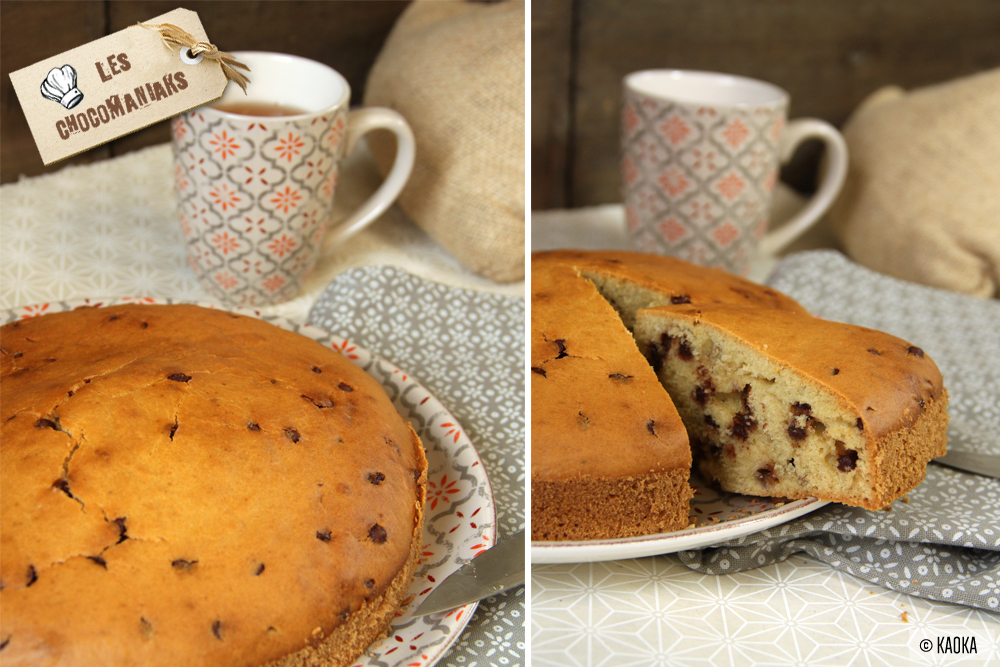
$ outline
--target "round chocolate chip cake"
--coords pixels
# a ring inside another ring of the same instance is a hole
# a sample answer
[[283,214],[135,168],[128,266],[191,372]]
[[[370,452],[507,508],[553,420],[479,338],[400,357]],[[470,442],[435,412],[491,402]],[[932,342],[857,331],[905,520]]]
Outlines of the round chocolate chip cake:
[[0,589],[0,660],[5,665],[349,665],[385,630],[404,599],[413,574],[422,532],[427,465],[419,439],[394,408],[380,385],[340,354],[309,339],[254,318],[191,306],[126,306],[87,308],[14,322],[0,328]]
[[815,318],[791,298],[733,275],[670,258],[627,252],[557,251],[532,256],[532,535],[537,541],[631,536],[686,527],[688,506],[687,475],[693,461],[703,475],[731,493],[790,498],[815,497],[875,510],[910,491],[923,479],[928,461],[945,453],[948,395],[936,364],[919,347],[885,333]]

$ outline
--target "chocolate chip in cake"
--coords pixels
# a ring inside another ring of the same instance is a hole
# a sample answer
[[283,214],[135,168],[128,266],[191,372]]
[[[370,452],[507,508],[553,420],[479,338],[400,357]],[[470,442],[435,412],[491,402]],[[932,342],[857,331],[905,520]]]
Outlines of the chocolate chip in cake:
[[350,618],[351,610],[349,606],[347,606],[340,612],[339,616],[342,621],[346,621]]
[[15,359],[21,358],[23,356],[23,352],[18,351],[18,352],[13,353],[12,357]]
[[558,346],[559,350],[558,357],[557,355],[556,359],[560,359],[568,356],[566,353],[566,347],[564,339],[559,339],[552,342],[554,342]]
[[693,392],[693,398],[700,406],[704,407],[707,401],[708,395],[704,388],[698,385]]
[[608,377],[613,380],[620,383],[624,383],[629,380],[633,379],[633,376],[619,373],[611,373]]
[[415,482],[419,481],[421,475],[421,471],[418,469],[414,469],[411,471]]
[[711,415],[706,413],[704,416],[704,420],[705,424],[713,428],[718,428],[718,425],[714,419]]
[[740,440],[745,441],[751,432],[756,429],[757,423],[753,416],[744,411],[734,414],[733,423],[730,430],[732,435]]
[[920,358],[924,358],[924,352],[921,348],[914,346],[909,346],[907,351],[908,355],[912,355]]
[[311,370],[315,373],[320,374],[322,373],[322,370],[317,366],[313,366]]
[[255,422],[252,421],[247,424],[247,429],[251,431],[259,431],[261,430],[259,425]]
[[657,436],[655,429],[655,424],[654,420],[649,420],[646,424],[647,429],[654,437]]
[[338,386],[342,391],[347,392],[353,392],[354,388],[350,385],[344,382],[339,382]]
[[147,322],[142,322],[141,324],[141,328],[144,329],[148,328],[148,326],[149,326]]
[[838,368],[833,368],[832,371],[832,375],[836,376],[837,375],[840,373],[840,369]]
[[331,541],[332,537],[331,531],[327,530],[323,531],[317,531],[316,536],[320,541],[327,542]]
[[265,569],[265,565],[264,563],[260,563],[256,568],[254,572],[254,576],[259,576],[263,573]]
[[770,464],[757,470],[755,474],[756,479],[764,486],[771,486],[779,481],[777,476],[774,471],[774,465]]
[[383,527],[376,523],[369,528],[369,538],[376,544],[381,544],[386,542],[387,538],[387,532]]
[[871,348],[867,350],[868,352],[877,356],[880,356],[880,353],[875,349],[874,349]]
[[664,360],[667,354],[666,349],[652,342],[646,351],[645,356],[648,362],[653,369],[655,373],[659,373],[662,368]]
[[49,428],[57,431],[56,425],[52,420],[41,418],[36,421],[35,427],[40,429],[43,428]]
[[381,472],[376,472],[368,474],[368,481],[373,485],[378,486],[381,482],[385,480],[385,475]]
[[144,617],[140,617],[140,629],[144,639],[151,639],[153,635],[154,631],[152,623]]
[[751,414],[753,414],[749,404],[749,397],[751,389],[751,384],[746,384],[743,389],[741,393],[741,402],[744,410]]
[[67,479],[62,478],[57,480],[52,484],[52,488],[59,490],[69,497],[74,498],[70,490],[69,484]]
[[690,295],[680,295],[671,297],[671,303],[675,305],[690,304],[691,302]]
[[924,399],[922,397],[918,397],[918,402],[921,409],[925,408],[926,406]]
[[174,373],[167,376],[167,379],[175,382],[186,383],[190,381],[192,377],[183,373]]
[[190,572],[191,570],[199,561],[195,560],[176,559],[171,562],[172,567],[176,570],[183,572]]
[[10,641],[12,637],[12,634],[6,637],[2,640],[0,640],[0,650],[2,650],[6,648]]
[[806,438],[807,434],[807,428],[796,426],[795,422],[790,422],[787,428],[788,435],[795,441],[800,441]]
[[374,579],[369,579],[364,582],[365,587],[370,588],[368,589],[373,589],[375,585],[375,583]]
[[858,417],[856,421],[856,426],[859,430],[863,431],[864,430],[864,426],[862,418]]
[[791,407],[791,413],[797,416],[808,415],[811,413],[811,405],[807,403],[803,403],[795,402]]
[[298,443],[301,437],[299,433],[296,429],[292,428],[288,428],[284,430],[286,437],[294,443]]
[[120,318],[116,315],[112,315],[108,320],[110,322],[112,322],[117,320]]
[[678,346],[678,357],[683,360],[689,360],[693,359],[693,352],[688,341],[685,339],[681,339]]
[[277,384],[277,381],[274,379],[272,379],[268,382],[273,385]]
[[849,472],[855,469],[857,464],[858,454],[856,450],[846,450],[845,453],[838,455],[838,470],[845,472]]
[[29,565],[28,569],[26,586],[31,587],[37,580],[37,571],[33,565]]
[[212,625],[212,631],[217,639],[222,640],[223,638],[223,625],[221,620],[215,620]]
[[100,556],[88,556],[87,558],[92,561],[101,566],[107,571],[107,566],[106,562],[104,558]]

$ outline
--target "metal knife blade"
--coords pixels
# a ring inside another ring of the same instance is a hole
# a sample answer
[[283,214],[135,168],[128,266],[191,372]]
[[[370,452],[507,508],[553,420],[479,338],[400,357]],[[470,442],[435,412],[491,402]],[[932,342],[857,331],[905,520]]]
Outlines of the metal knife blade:
[[522,530],[479,555],[451,574],[433,590],[412,615],[421,616],[452,609],[499,593],[525,583],[525,534]]
[[933,459],[934,462],[950,467],[977,474],[996,478],[1000,478],[1000,455],[992,454],[981,454],[953,451],[949,451],[945,456]]

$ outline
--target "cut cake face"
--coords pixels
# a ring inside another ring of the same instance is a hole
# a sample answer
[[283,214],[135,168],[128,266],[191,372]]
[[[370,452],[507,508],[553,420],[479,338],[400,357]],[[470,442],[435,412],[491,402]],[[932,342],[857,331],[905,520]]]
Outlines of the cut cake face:
[[763,313],[743,306],[707,306],[682,305],[640,310],[636,315],[635,338],[677,407],[687,427],[700,471],[728,491],[742,494],[794,498],[814,497],[877,510],[910,490],[922,481],[928,460],[945,453],[948,399],[935,364],[918,348],[882,332],[778,310]]

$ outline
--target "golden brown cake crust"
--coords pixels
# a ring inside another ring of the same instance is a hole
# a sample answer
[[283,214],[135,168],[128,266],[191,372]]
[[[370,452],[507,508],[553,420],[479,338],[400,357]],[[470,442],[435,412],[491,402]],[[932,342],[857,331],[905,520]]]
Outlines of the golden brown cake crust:
[[[768,287],[757,284],[722,270],[698,266],[673,258],[627,251],[587,251],[564,250],[533,254],[533,263],[549,263],[573,267],[587,278],[598,277],[627,282],[631,285],[651,292],[652,299],[641,307],[647,307],[669,303],[724,303],[782,309],[794,312],[807,313],[806,309],[789,297]],[[629,313],[622,313],[629,325]]]
[[[687,525],[687,504],[691,491],[687,483],[691,462],[687,436],[676,410],[614,311],[590,283],[568,267],[543,263],[532,267],[532,539],[579,539],[636,534],[636,521],[604,506],[601,512],[593,513],[595,498],[587,495],[593,489],[606,499],[620,493],[618,500],[630,515],[653,498],[657,506],[672,498],[676,505],[639,524],[656,526],[656,530],[674,530]],[[575,529],[564,531],[546,528],[562,522],[564,516],[581,517]]]
[[688,484],[689,470],[679,468],[669,472],[617,478],[597,478],[585,477],[550,481],[532,480],[532,539],[544,541],[561,540],[586,540],[646,535],[677,530],[688,526],[691,492]]
[[379,384],[332,349],[254,318],[189,306],[120,306],[47,315],[0,328],[0,467],[3,489],[0,499],[3,664],[62,665],[262,665],[340,636],[343,649],[326,655],[346,663],[384,629],[410,581],[422,527],[427,465],[419,440],[394,409]]

